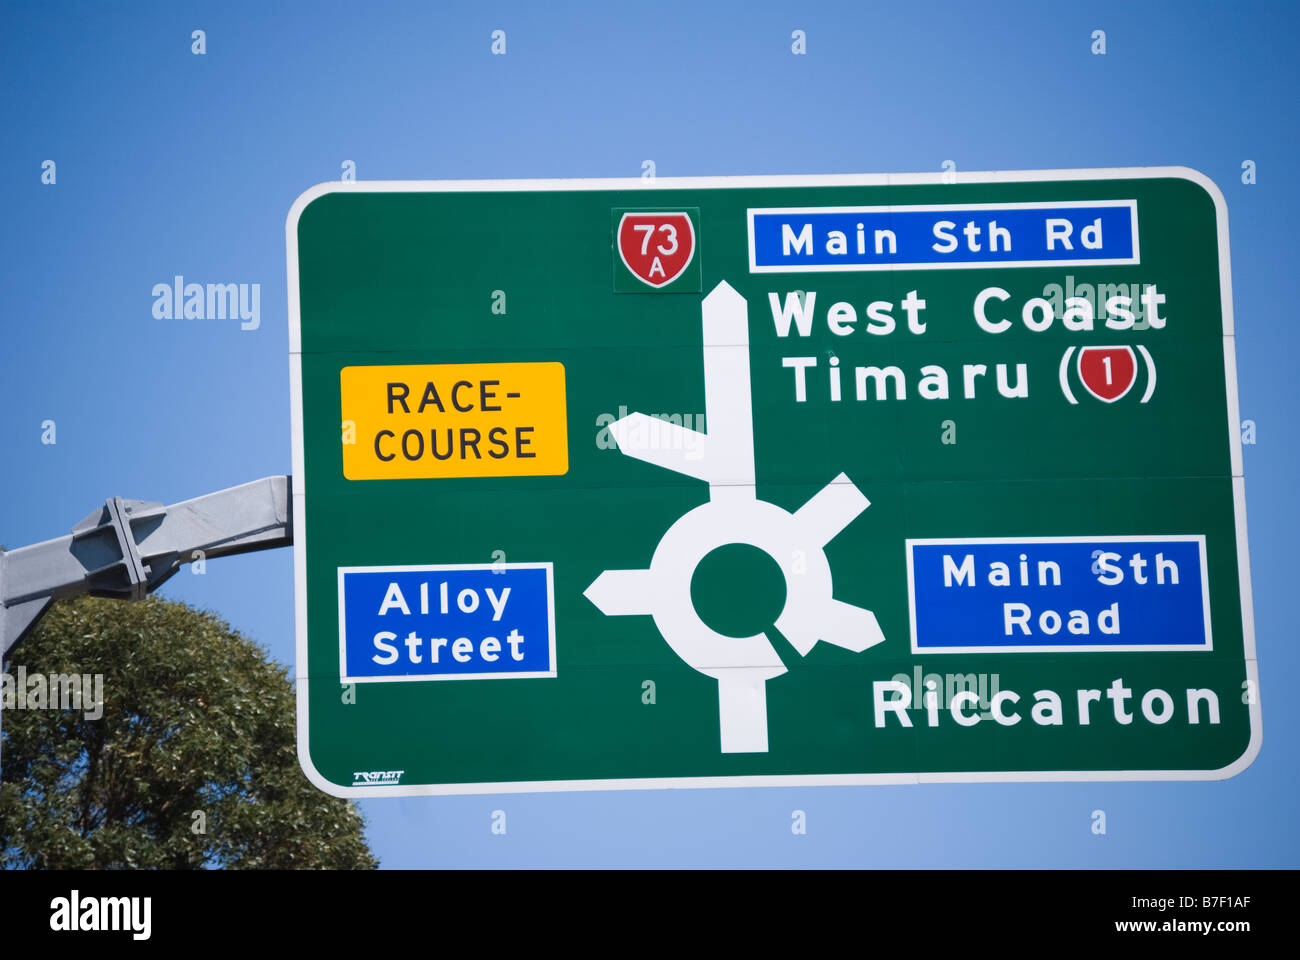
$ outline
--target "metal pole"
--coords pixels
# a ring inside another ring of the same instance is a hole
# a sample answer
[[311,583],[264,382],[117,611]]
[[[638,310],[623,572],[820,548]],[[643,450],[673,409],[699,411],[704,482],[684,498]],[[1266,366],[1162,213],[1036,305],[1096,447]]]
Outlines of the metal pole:
[[292,545],[290,477],[273,476],[171,505],[112,497],[73,528],[69,535],[8,551],[0,562],[0,655],[8,655],[43,615],[55,599],[83,594],[139,601],[159,587],[188,562]]
[[69,535],[13,550],[0,546],[0,672],[7,670],[12,652],[56,599],[83,594],[140,601],[176,573],[184,563],[292,545],[291,477],[272,476],[170,505],[112,497],[75,526]]

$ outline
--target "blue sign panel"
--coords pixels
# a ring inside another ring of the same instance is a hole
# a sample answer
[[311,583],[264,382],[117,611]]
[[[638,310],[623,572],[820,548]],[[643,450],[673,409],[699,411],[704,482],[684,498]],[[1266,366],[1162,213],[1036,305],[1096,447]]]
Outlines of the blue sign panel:
[[555,677],[556,671],[551,563],[502,563],[488,564],[366,567],[338,568],[341,682]]
[[965,268],[981,266],[1108,265],[1139,263],[1136,200],[1067,203],[979,204],[944,206],[765,208],[748,210],[750,273],[850,271],[908,268]]
[[921,653],[1127,650],[1131,651],[1212,650],[1204,536],[907,540],[912,650]]

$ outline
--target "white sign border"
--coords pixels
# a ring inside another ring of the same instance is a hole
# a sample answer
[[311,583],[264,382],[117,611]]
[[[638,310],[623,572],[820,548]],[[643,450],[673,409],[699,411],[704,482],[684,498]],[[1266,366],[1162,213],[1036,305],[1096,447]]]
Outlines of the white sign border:
[[[290,367],[297,705],[297,747],[300,763],[310,782],[328,794],[341,797],[482,795],[600,790],[978,782],[1134,781],[1222,780],[1242,772],[1255,760],[1263,743],[1248,544],[1233,317],[1227,205],[1221,190],[1202,172],[1183,166],[900,174],[756,176],[642,179],[638,178],[433,181],[332,181],[311,186],[294,201],[286,219],[286,245]],[[1204,189],[1215,205],[1229,437],[1246,676],[1256,694],[1249,706],[1251,736],[1243,754],[1225,767],[1209,770],[1154,770],[941,772],[868,774],[772,775],[436,784],[404,784],[366,789],[340,785],[326,779],[311,762],[309,738],[309,680],[307,676],[305,471],[297,227],[300,217],[313,200],[330,193],[471,192],[622,190],[652,194],[660,190],[789,187],[1021,183],[1170,178],[1188,180]]]

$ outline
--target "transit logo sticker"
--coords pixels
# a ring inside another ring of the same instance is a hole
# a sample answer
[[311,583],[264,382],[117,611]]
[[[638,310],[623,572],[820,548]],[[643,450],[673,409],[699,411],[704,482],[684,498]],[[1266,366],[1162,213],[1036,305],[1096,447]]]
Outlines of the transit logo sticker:
[[406,771],[400,770],[384,770],[380,771],[357,771],[353,773],[353,787],[376,786],[392,786],[400,784],[402,775]]

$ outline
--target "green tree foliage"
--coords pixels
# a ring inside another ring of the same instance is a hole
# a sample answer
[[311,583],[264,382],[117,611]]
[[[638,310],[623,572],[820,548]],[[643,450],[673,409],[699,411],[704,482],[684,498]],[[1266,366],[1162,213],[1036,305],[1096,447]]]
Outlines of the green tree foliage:
[[308,782],[297,763],[294,691],[284,669],[267,660],[264,650],[213,615],[155,597],[139,603],[81,598],[57,602],[34,632],[14,652],[9,674],[24,666],[28,674],[103,674],[103,714],[91,720],[81,711],[54,709],[6,709],[3,714],[3,767],[0,788],[0,866],[41,868],[372,868],[377,865],[363,837],[363,820],[351,802],[324,794]]

